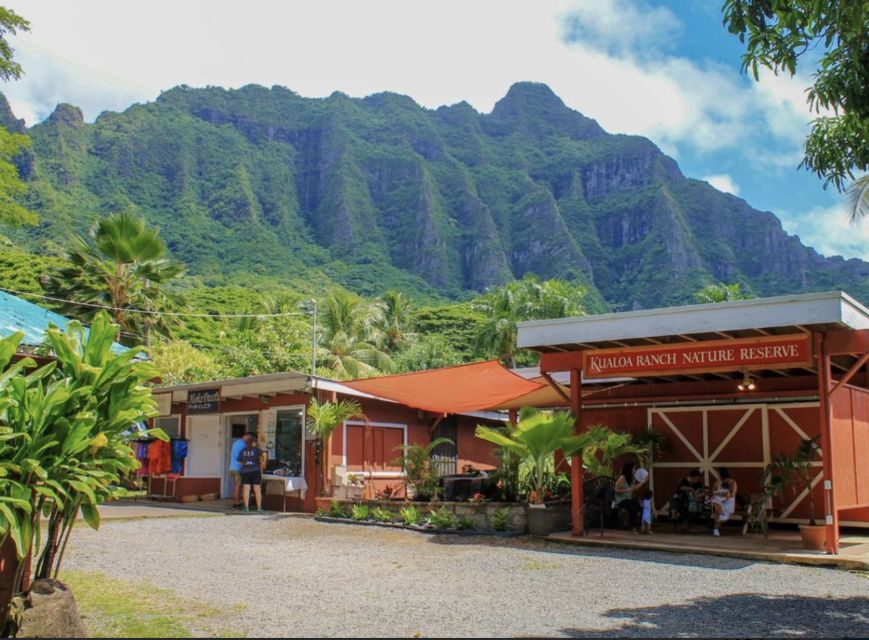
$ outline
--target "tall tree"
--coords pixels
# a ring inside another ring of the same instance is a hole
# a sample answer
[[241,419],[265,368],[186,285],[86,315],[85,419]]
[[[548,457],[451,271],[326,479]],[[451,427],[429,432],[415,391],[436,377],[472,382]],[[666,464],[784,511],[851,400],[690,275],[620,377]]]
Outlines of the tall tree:
[[383,335],[384,347],[389,353],[393,353],[404,347],[414,340],[416,336],[413,332],[413,317],[410,305],[405,295],[396,290],[389,290],[380,298],[382,309],[382,319],[379,329]]
[[743,292],[739,283],[728,284],[724,283],[715,283],[706,286],[694,294],[695,300],[699,303],[717,303],[730,301],[747,299],[751,297]]
[[[14,161],[23,151],[29,147],[30,141],[25,135],[8,130],[0,125],[0,221],[15,224],[32,224],[36,222],[36,216],[17,201],[26,193],[27,187],[21,179]],[[7,81],[19,79],[23,73],[21,66],[13,57],[14,51],[8,40],[8,35],[14,35],[20,31],[29,31],[30,23],[13,11],[0,6],[0,80]]]
[[357,295],[341,290],[336,290],[323,301],[321,314],[323,331],[319,344],[327,351],[326,362],[337,377],[345,379],[369,376],[381,371],[390,371],[393,365],[390,356],[385,352],[383,335],[379,328],[383,323],[383,314],[382,305],[368,302]]
[[[802,164],[842,192],[855,175],[869,171],[869,3],[864,0],[724,0],[724,25],[747,46],[743,59],[743,71],[750,69],[757,80],[761,66],[778,73],[796,74],[799,61],[817,61],[813,85],[807,90],[807,100],[812,110],[818,114],[805,143],[805,155]],[[866,215],[868,194],[864,187],[852,210],[852,219]]]
[[516,367],[519,351],[516,345],[517,325],[520,321],[583,315],[586,290],[584,286],[558,280],[539,281],[534,275],[526,275],[524,278],[490,290],[478,299],[474,306],[487,317],[477,334],[475,340],[475,347],[479,355],[488,356],[494,355],[511,367]]
[[65,312],[88,321],[99,311],[94,305],[109,307],[114,320],[121,328],[129,343],[140,335],[147,346],[150,341],[150,331],[155,329],[164,334],[170,333],[173,318],[156,312],[164,311],[178,300],[166,290],[166,285],[183,273],[183,265],[167,258],[167,249],[156,228],[148,228],[142,218],[129,212],[122,212],[100,219],[90,230],[87,238],[77,237],[65,256],[68,264],[49,273],[44,279],[44,287],[57,297],[67,301]]

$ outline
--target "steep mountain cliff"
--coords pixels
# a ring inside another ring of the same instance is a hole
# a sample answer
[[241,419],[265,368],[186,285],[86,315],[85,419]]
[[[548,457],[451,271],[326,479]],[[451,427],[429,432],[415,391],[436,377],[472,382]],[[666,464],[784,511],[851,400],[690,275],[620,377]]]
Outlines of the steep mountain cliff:
[[[356,100],[338,92],[325,99],[306,99],[282,87],[248,86],[238,90],[174,88],[152,103],[134,106],[122,113],[103,113],[94,124],[85,124],[77,107],[61,104],[47,120],[27,130],[34,144],[18,164],[31,186],[31,206],[42,215],[39,228],[9,231],[16,240],[44,253],[106,212],[133,207],[161,228],[174,254],[208,282],[244,273],[282,278],[314,273],[368,294],[393,286],[424,295],[458,296],[529,273],[580,280],[617,309],[684,303],[709,280],[737,282],[759,295],[842,287],[869,300],[869,263],[821,256],[785,232],[773,214],[752,209],[745,201],[683,176],[675,162],[644,137],[607,134],[596,122],[570,110],[546,85],[519,83],[486,115],[463,103],[428,111],[402,95],[383,93]],[[0,109],[3,125],[21,127],[7,106]]]

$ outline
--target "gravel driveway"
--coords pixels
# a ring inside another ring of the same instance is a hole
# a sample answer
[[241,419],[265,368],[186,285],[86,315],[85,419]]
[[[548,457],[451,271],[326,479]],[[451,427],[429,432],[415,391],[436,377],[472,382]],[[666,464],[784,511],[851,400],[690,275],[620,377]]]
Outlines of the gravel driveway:
[[99,532],[77,529],[65,561],[66,567],[102,573],[126,580],[144,580],[225,610],[235,632],[252,636],[524,636],[536,635],[587,636],[869,636],[869,577],[828,569],[756,563],[704,556],[576,548],[525,540],[435,536],[377,528],[319,523],[307,518],[267,515],[108,521]]

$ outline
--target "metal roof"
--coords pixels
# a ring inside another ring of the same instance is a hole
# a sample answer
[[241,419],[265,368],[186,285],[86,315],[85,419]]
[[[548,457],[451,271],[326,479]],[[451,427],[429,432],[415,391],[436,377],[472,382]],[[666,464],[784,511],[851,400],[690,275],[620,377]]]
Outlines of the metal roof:
[[869,309],[844,292],[834,291],[674,307],[566,318],[523,322],[518,325],[517,346],[541,351],[574,350],[715,339],[772,335],[834,329],[869,329]]
[[[0,337],[6,337],[18,331],[25,333],[21,344],[32,346],[39,346],[45,343],[45,335],[48,328],[52,325],[64,331],[69,320],[65,317],[7,292],[0,291]],[[115,353],[125,352],[127,348],[115,342],[112,348]]]

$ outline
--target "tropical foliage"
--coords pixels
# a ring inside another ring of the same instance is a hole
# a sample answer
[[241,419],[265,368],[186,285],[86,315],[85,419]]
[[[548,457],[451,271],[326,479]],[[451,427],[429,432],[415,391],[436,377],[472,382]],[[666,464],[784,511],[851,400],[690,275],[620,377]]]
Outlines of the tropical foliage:
[[526,473],[528,490],[528,500],[532,503],[542,503],[546,497],[547,473],[552,473],[554,453],[560,450],[569,456],[591,443],[593,436],[584,434],[579,436],[574,435],[574,419],[570,413],[561,411],[552,412],[538,411],[526,411],[515,426],[508,425],[503,429],[484,426],[477,426],[475,436],[487,441],[510,453],[523,466]]
[[[129,442],[138,435],[131,426],[157,413],[146,383],[157,373],[149,363],[136,359],[142,354],[134,348],[116,356],[111,348],[119,330],[104,312],[94,318],[88,333],[75,320],[68,325],[66,334],[50,328],[46,338],[57,360],[29,372],[35,364],[28,359],[10,363],[22,336],[18,333],[0,341],[0,461],[0,544],[12,539],[20,559],[33,553],[33,578],[56,578],[79,511],[87,525],[96,528],[100,525],[99,503],[125,494],[119,486],[121,478],[139,467]],[[24,563],[20,563],[14,587],[20,592]],[[152,431],[145,434],[165,438],[161,431]]]
[[433,458],[434,451],[440,446],[446,444],[454,444],[449,438],[435,438],[427,445],[409,444],[396,448],[401,453],[394,463],[405,470],[405,483],[407,495],[413,495],[415,500],[437,500],[441,491],[439,484],[440,474]]
[[478,352],[490,354],[499,358],[511,367],[516,367],[519,350],[516,343],[518,322],[527,320],[584,315],[584,302],[587,289],[583,286],[556,280],[541,281],[535,276],[526,274],[524,278],[490,290],[475,303],[475,308],[486,317],[476,336],[475,345]]
[[353,400],[344,400],[320,402],[316,397],[312,397],[307,409],[307,427],[318,439],[318,444],[322,463],[323,481],[320,486],[324,496],[328,492],[327,488],[331,485],[331,465],[329,461],[329,453],[331,449],[329,445],[331,436],[335,429],[350,419],[363,417],[361,406]]
[[814,66],[813,83],[806,93],[809,105],[817,115],[805,144],[805,156],[802,164],[841,190],[859,173],[869,172],[869,58],[869,4],[861,1],[829,0],[790,0],[786,2],[771,2],[767,0],[726,0],[723,7],[725,26],[746,45],[742,69],[750,70],[757,80],[761,66],[775,73],[796,74],[799,63]]
[[122,212],[99,220],[91,229],[87,238],[76,237],[66,254],[66,265],[48,274],[45,280],[46,288],[59,299],[72,301],[61,306],[67,314],[86,320],[93,318],[101,306],[110,308],[114,319],[126,337],[149,344],[151,328],[168,335],[174,322],[173,316],[158,312],[169,312],[172,304],[176,302],[165,286],[182,273],[183,267],[167,257],[167,249],[157,229],[148,228],[142,218],[130,212]]
[[369,302],[357,295],[341,290],[336,290],[322,303],[322,336],[319,344],[324,348],[326,365],[333,374],[340,378],[355,378],[366,377],[377,371],[390,371],[393,365],[384,345],[384,335],[381,329],[384,323],[383,306],[376,302]]
[[716,303],[747,299],[753,297],[743,292],[740,283],[734,283],[730,284],[724,283],[714,283],[704,287],[695,293],[695,301],[699,303]]
[[816,464],[820,459],[819,435],[812,438],[802,439],[792,455],[780,454],[773,459],[769,466],[773,474],[781,485],[793,485],[797,491],[806,491],[811,525],[816,525],[816,514],[812,483],[819,472]]

